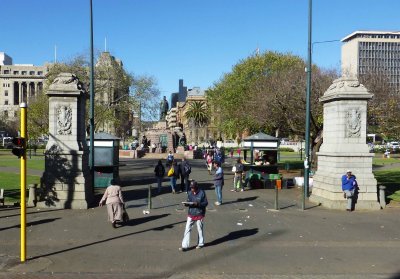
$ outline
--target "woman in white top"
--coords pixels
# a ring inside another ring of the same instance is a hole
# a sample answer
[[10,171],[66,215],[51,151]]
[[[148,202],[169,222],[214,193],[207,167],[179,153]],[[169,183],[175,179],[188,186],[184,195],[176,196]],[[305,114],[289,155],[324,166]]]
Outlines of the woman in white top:
[[106,206],[107,204],[108,219],[112,224],[113,227],[116,228],[116,222],[118,221],[122,221],[123,209],[124,201],[122,195],[121,186],[117,185],[114,179],[113,178],[110,182],[111,185],[108,186],[102,198],[99,203],[99,206],[103,206],[105,202]]

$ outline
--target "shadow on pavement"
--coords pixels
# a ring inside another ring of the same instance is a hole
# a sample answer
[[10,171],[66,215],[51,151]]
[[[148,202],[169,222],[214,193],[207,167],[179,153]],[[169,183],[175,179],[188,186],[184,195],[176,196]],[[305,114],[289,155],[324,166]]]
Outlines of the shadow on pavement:
[[[33,257],[28,260],[33,260],[41,258],[59,254],[88,247],[106,242],[129,236],[130,236],[143,233],[150,231],[160,231],[173,228],[176,224],[186,223],[186,219],[185,221],[176,222],[171,224],[166,225],[148,229],[135,232],[121,235],[89,243],[62,250],[57,251],[42,255]],[[162,218],[166,215],[168,215],[169,214],[164,214],[162,215],[150,216],[145,218],[141,218],[141,219],[146,219],[148,220],[151,216],[151,220],[154,220],[158,218]],[[144,222],[146,221],[142,220],[141,223],[146,223]]]
[[166,217],[170,215],[171,214],[162,214],[160,215],[148,216],[140,218],[130,219],[126,224],[126,226],[134,226],[138,225],[151,221]]
[[257,234],[259,230],[258,228],[254,228],[252,229],[245,229],[232,232],[231,232],[225,236],[224,236],[220,238],[216,239],[209,243],[206,243],[205,246],[212,246],[220,244],[224,242],[225,242],[238,239],[244,237],[246,237]]
[[251,197],[243,198],[239,198],[235,201],[225,202],[222,204],[230,204],[242,202],[246,202],[255,200],[259,197],[258,196],[255,196]]
[[[26,225],[27,227],[29,226],[33,226],[41,224],[49,223],[62,218],[48,218],[50,219],[46,219],[30,222],[29,221]],[[20,228],[20,224],[19,224],[17,225],[16,225],[4,228],[0,228],[0,232],[1,231],[14,228]]]
[[[45,210],[41,211],[43,210],[32,212],[27,212],[26,214],[28,215],[33,214],[44,213],[58,211],[63,210],[67,210],[65,209],[48,209],[50,210]],[[17,214],[10,215],[4,216],[0,216],[0,220],[2,218],[14,217],[22,215],[19,213]],[[18,208],[14,208],[20,210],[19,206]]]

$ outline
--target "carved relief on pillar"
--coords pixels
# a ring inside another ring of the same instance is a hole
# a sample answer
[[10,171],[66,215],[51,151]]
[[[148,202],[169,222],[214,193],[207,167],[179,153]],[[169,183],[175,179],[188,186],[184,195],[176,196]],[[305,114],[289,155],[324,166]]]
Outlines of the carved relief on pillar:
[[68,135],[72,133],[72,110],[71,106],[68,106],[62,105],[57,107],[57,134],[62,135]]
[[360,108],[350,108],[346,113],[345,119],[346,125],[346,137],[349,138],[359,138],[361,135],[361,113]]

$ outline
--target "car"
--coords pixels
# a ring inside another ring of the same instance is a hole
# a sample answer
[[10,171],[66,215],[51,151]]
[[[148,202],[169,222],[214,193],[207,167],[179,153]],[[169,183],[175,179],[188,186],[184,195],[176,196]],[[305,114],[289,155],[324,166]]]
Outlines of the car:
[[389,147],[393,149],[399,149],[400,145],[399,146],[399,142],[396,142],[394,141],[389,143]]

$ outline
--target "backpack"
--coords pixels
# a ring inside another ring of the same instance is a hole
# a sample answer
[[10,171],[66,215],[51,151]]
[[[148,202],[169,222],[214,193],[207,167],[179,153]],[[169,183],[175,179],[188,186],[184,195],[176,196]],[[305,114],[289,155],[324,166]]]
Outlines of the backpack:
[[187,162],[184,166],[184,171],[186,175],[189,175],[191,172],[191,167]]
[[174,156],[171,154],[170,153],[167,157],[168,162],[169,161],[173,161],[174,160]]

